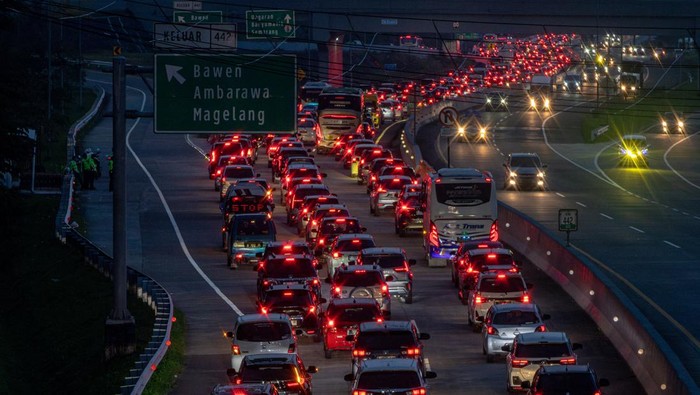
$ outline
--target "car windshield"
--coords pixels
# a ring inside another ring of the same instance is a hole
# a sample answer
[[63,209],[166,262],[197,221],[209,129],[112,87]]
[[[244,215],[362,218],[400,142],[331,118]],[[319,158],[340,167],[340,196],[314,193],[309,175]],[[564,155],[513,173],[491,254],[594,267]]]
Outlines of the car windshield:
[[235,335],[235,339],[242,341],[256,342],[277,341],[285,339],[289,339],[292,335],[289,323],[266,321],[268,322],[260,322],[244,323],[239,326]]
[[388,268],[405,267],[404,256],[400,254],[385,254],[383,255],[374,255],[362,256],[362,265],[378,265],[383,268]]
[[568,393],[572,395],[585,394],[590,394],[595,393],[596,385],[594,378],[590,373],[575,373],[569,372],[565,374],[549,374],[541,375],[536,386],[538,390],[543,390],[554,393]]
[[280,154],[283,159],[293,156],[309,156],[308,152],[304,149],[287,149],[283,151]]
[[240,377],[243,382],[252,382],[277,381],[295,380],[297,375],[295,366],[288,364],[275,364],[273,365],[256,365],[252,366],[246,365],[242,372]]
[[373,371],[371,372],[365,372],[360,375],[358,382],[358,388],[363,390],[396,389],[404,389],[420,387],[421,383],[416,371]]
[[298,168],[296,169],[290,169],[287,176],[291,179],[295,178],[306,177],[315,177],[319,176],[318,169],[314,168]]
[[224,173],[224,178],[249,178],[254,177],[254,172],[252,168],[248,167],[240,167],[234,166],[232,167],[230,166],[225,168]]
[[329,318],[335,321],[337,325],[349,325],[376,320],[381,314],[376,307],[364,306],[340,306],[340,307],[332,305],[326,313]]
[[291,290],[288,289],[284,290],[273,290],[265,292],[265,303],[272,307],[295,306],[308,306],[312,305],[312,300],[309,291],[305,290]]
[[268,246],[265,251],[264,256],[267,257],[274,255],[280,255],[303,254],[310,254],[310,250],[308,245],[291,244],[286,244],[284,245]]
[[298,127],[309,128],[313,128],[315,125],[315,121],[308,119],[303,120],[298,122]]
[[521,358],[557,358],[570,356],[569,349],[566,343],[541,343],[525,344],[519,343],[514,352],[514,356]]
[[413,169],[409,167],[407,167],[401,166],[403,167],[388,167],[381,170],[380,176],[393,175],[397,176],[400,175],[411,177],[415,177],[415,173]]
[[502,312],[494,315],[492,323],[495,325],[518,325],[533,324],[539,322],[537,316],[534,311],[530,311],[512,310],[514,311]]
[[530,156],[515,156],[511,158],[511,167],[534,167],[538,168],[541,167],[541,163],[538,157]]
[[319,187],[315,188],[301,188],[297,189],[294,195],[294,200],[302,200],[305,196],[314,195],[319,195],[328,194],[331,192],[324,186],[320,186],[318,183]]
[[401,190],[404,185],[412,183],[410,179],[400,178],[390,178],[381,180],[379,184],[381,188],[388,190]]
[[479,291],[485,293],[496,293],[519,292],[525,291],[525,285],[520,277],[516,276],[506,276],[502,278],[483,278],[479,285]]
[[272,221],[267,219],[257,218],[253,219],[245,218],[237,221],[236,234],[240,236],[255,235],[268,235],[271,233],[272,225]]
[[482,267],[492,265],[514,265],[512,256],[505,254],[484,254],[482,255],[475,255],[470,258],[470,262],[473,266],[478,267]]
[[316,276],[316,272],[310,259],[299,259],[290,258],[290,260],[282,259],[278,260],[268,261],[265,266],[265,272],[269,278],[287,278],[312,277]]
[[356,238],[358,239],[353,239],[339,240],[336,246],[335,251],[346,252],[358,252],[365,248],[376,247],[373,239]]
[[360,233],[360,229],[359,224],[357,220],[341,220],[333,219],[328,221],[324,221],[320,230],[321,233],[325,235],[334,235],[346,233]]
[[334,282],[336,286],[355,287],[367,287],[376,286],[382,283],[382,275],[377,271],[371,271],[355,270],[353,271],[337,271],[336,277]]
[[421,201],[419,197],[420,196],[408,196],[408,197],[401,201],[401,205],[404,206],[416,208],[421,206]]
[[408,348],[416,346],[412,332],[407,330],[381,330],[379,331],[372,331],[362,332],[357,338],[355,347],[358,348],[371,350],[382,349],[395,349]]

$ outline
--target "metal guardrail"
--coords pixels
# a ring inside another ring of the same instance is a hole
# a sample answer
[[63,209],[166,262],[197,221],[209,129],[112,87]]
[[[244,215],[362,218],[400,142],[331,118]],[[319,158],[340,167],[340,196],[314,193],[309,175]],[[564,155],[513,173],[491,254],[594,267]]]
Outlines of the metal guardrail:
[[[548,230],[526,215],[499,201],[499,217],[502,239],[544,271],[561,286],[594,321],[621,354],[643,386],[651,394],[700,395],[700,390],[675,353],[648,320],[609,278],[583,254],[570,250]],[[460,106],[444,102],[417,117],[413,131],[413,120],[409,118],[401,134],[401,153],[405,162],[413,165],[415,169],[430,168],[422,159],[420,148],[415,142],[415,136],[420,127],[436,120],[438,112],[449,104],[460,110]]]
[[[149,277],[131,268],[127,268],[127,278],[128,290],[138,297],[141,301],[154,310],[155,319],[150,340],[143,352],[139,355],[134,367],[129,372],[120,388],[120,394],[140,395],[143,391],[158,365],[165,355],[170,344],[170,336],[174,314],[174,306],[170,295],[162,286]],[[71,226],[74,195],[74,178],[72,174],[66,174],[63,179],[58,213],[55,222],[56,237],[64,243],[80,250],[84,257],[85,262],[91,265],[108,278],[112,277],[113,258],[94,244]],[[90,124],[102,111],[106,102],[104,89],[100,88],[98,98],[89,112],[71,127],[68,134],[67,151],[67,162],[73,157],[76,143],[75,137],[80,130]]]

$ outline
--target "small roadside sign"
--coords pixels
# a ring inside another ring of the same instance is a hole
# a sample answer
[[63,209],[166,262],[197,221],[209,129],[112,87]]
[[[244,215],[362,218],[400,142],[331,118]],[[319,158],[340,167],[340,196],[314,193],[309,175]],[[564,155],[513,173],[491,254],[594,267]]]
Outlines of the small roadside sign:
[[455,126],[459,118],[458,111],[453,107],[444,107],[439,113],[438,118],[440,123],[444,126]]
[[198,24],[218,24],[223,22],[223,15],[222,11],[173,11],[173,23]]
[[154,44],[157,49],[179,50],[182,51],[195,49],[210,50],[235,50],[237,46],[236,24],[200,24],[196,25],[186,24],[178,24],[156,23],[154,34]]
[[558,216],[559,230],[567,232],[567,246],[570,246],[570,232],[578,230],[578,209],[559,209]]

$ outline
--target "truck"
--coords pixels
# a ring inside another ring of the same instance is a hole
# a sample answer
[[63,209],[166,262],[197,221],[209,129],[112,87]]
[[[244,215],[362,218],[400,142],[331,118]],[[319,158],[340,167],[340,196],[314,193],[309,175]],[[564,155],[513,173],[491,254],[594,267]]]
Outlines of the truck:
[[643,87],[643,83],[645,75],[643,63],[639,61],[622,61],[620,65],[619,87],[621,95],[626,98],[633,97],[639,93]]
[[551,108],[552,77],[544,74],[536,74],[533,75],[527,90],[527,97],[529,109],[537,111],[549,111]]

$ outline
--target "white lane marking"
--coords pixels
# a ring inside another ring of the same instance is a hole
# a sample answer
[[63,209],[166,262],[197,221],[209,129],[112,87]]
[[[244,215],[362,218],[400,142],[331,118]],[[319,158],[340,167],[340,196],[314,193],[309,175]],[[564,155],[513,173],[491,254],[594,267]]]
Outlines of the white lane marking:
[[608,272],[622,282],[647,303],[664,317],[669,322],[670,322],[694,344],[696,348],[700,348],[700,341],[687,329],[662,308],[653,300],[636,287],[631,282],[608,266],[585,251],[580,249],[572,244],[572,247],[595,263],[600,267]]
[[[191,265],[198,273],[202,278],[229,307],[238,315],[243,315],[243,313],[214,283],[203,271],[191,255],[182,235],[178,225],[164,196],[154,179],[131,146],[129,140],[132,132],[140,122],[141,118],[137,118],[129,130],[126,136],[126,145],[129,151],[150,181],[158,194],[160,199],[177,237],[182,250]],[[144,110],[146,102],[146,95],[144,91],[140,89],[127,86],[127,88],[137,91],[143,96],[143,99],[140,111]],[[93,80],[100,83],[111,85],[111,81],[105,81]]]
[[694,219],[699,220],[700,220],[700,217],[696,216],[693,216]]
[[382,132],[376,140],[375,143],[378,144],[381,140],[386,132],[393,126],[402,122],[406,123],[406,120],[399,120],[401,121],[397,121],[385,127],[384,131]]
[[567,197],[563,194],[558,192],[557,192],[555,194],[563,198]]
[[681,247],[673,243],[666,240],[664,240],[664,244],[665,243],[675,248],[680,249]]
[[614,218],[610,216],[603,213],[600,213],[600,215],[608,219],[613,220]]
[[583,207],[587,207],[584,203],[580,202],[577,201],[576,204]]
[[426,370],[427,371],[431,371],[431,369],[430,362],[428,358],[424,358],[424,363]]
[[633,226],[629,226],[629,228],[640,233],[645,233],[644,231],[640,229]]
[[669,153],[679,144],[695,136],[700,133],[700,131],[690,135],[689,135],[675,143],[665,151],[663,158],[666,165],[671,171],[688,184],[696,188],[696,189],[700,189],[700,186],[690,181],[682,175],[669,163],[668,158]]

